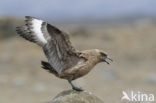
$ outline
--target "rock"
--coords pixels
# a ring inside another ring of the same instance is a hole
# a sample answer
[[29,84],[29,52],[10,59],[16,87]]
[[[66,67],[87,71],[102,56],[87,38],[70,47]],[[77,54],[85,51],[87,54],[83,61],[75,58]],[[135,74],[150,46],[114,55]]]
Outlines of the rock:
[[73,90],[66,90],[68,91],[64,91],[58,94],[52,101],[46,103],[103,103],[102,100],[101,100],[94,95],[90,92],[85,91],[81,92],[80,92]]

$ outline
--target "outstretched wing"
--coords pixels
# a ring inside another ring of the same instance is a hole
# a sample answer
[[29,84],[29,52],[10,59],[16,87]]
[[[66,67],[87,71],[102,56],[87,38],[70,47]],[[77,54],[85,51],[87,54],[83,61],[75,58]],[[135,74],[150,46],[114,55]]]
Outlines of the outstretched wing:
[[66,69],[68,69],[76,65],[79,61],[83,59],[84,58],[79,57],[79,53],[74,49],[70,42],[68,34],[67,34],[63,32],[57,28],[43,21],[33,17],[27,16],[26,17],[26,25],[19,27],[17,27],[17,33],[19,34],[26,39],[32,42],[36,43],[42,47],[45,54],[48,59],[49,62],[52,67],[56,70],[58,74],[61,74],[62,71]]

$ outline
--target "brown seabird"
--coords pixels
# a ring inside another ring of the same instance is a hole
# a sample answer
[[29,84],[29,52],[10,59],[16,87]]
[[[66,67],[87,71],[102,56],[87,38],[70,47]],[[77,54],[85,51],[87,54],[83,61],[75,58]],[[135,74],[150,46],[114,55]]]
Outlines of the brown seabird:
[[27,40],[35,43],[39,45],[43,50],[49,62],[41,61],[42,67],[43,68],[47,70],[54,75],[59,78],[68,80],[68,81],[71,85],[73,89],[78,91],[82,91],[82,89],[77,87],[72,84],[72,80],[74,80],[87,74],[96,64],[102,62],[106,62],[108,65],[111,60],[113,59],[108,58],[107,54],[101,50],[96,49],[81,51],[76,50],[71,44],[68,34],[51,25],[44,21],[30,16],[26,16],[26,21],[25,19],[26,24],[23,26],[17,27],[16,30],[19,35]]

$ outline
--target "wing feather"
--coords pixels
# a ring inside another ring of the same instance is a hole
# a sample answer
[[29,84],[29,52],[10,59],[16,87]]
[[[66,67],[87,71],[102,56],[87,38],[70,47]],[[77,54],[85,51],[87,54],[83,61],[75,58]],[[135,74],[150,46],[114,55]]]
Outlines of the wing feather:
[[82,59],[84,59],[79,56],[79,54],[76,50],[71,44],[70,40],[69,39],[69,35],[63,32],[57,28],[47,23],[42,20],[33,17],[27,16],[26,17],[26,25],[19,27],[17,27],[17,33],[24,38],[32,42],[36,43],[42,47],[45,54],[48,59],[49,62],[52,68],[54,68],[58,74],[61,74],[62,72],[63,71],[70,68],[74,66]]
[[68,34],[67,34],[63,32],[57,28],[47,23],[45,26],[47,27],[43,29],[47,29],[42,31],[44,31],[43,33],[50,36],[51,37],[48,41],[48,42],[43,48],[44,51],[49,61],[49,62],[53,68],[55,68],[56,72],[57,71],[60,75],[62,71],[70,68],[76,65],[81,58],[79,57],[78,53],[75,48],[72,47],[74,46],[72,46],[70,41],[69,38]]
[[26,21],[25,19],[26,23],[24,26],[17,27],[16,30],[19,35],[27,40],[28,40],[37,44],[41,46],[44,46],[47,42],[47,41],[44,36],[44,35],[41,30],[42,25],[43,21],[29,16],[26,16]]

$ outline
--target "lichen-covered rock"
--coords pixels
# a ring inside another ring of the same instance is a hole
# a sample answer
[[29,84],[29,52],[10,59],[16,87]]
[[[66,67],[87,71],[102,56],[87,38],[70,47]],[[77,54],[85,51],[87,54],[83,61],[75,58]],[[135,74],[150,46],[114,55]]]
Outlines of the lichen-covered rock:
[[68,91],[64,91],[58,94],[52,101],[46,103],[103,103],[102,100],[101,100],[95,96],[90,92],[85,91],[81,92],[78,92],[74,90],[66,90]]

